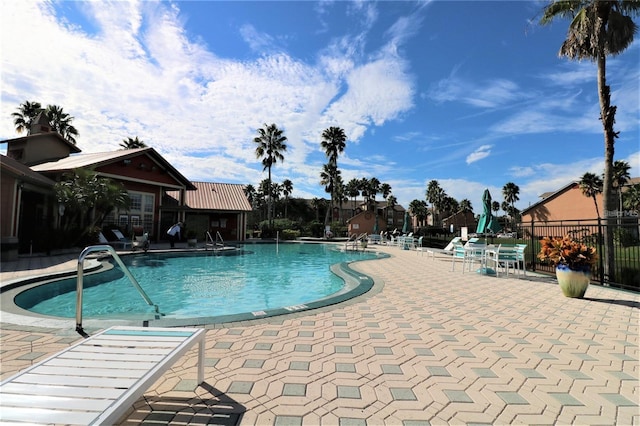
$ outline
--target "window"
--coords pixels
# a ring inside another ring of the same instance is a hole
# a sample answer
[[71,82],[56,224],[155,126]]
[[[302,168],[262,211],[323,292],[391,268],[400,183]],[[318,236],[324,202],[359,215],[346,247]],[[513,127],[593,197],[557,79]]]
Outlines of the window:
[[153,230],[154,217],[155,197],[153,194],[129,191],[130,201],[130,207],[128,213],[127,211],[128,223],[133,227],[143,227],[145,232],[149,232]]

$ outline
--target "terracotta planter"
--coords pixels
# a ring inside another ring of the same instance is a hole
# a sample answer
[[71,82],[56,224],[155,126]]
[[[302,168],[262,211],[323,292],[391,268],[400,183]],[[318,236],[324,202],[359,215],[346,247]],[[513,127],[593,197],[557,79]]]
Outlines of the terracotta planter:
[[562,265],[556,268],[556,276],[560,287],[563,293],[566,297],[577,298],[583,298],[586,291],[589,285],[591,277],[591,270],[581,271],[572,270],[565,266]]

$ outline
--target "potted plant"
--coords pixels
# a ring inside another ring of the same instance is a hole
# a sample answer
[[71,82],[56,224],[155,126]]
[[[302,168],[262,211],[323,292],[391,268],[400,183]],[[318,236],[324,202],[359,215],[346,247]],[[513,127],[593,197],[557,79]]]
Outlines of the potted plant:
[[546,237],[541,240],[541,248],[537,257],[544,262],[551,262],[556,268],[556,276],[564,295],[568,297],[583,298],[591,278],[591,269],[598,259],[595,247],[589,246],[574,240],[568,236],[563,237]]
[[188,230],[186,234],[187,241],[188,247],[196,247],[197,245],[197,235],[195,231],[193,230]]

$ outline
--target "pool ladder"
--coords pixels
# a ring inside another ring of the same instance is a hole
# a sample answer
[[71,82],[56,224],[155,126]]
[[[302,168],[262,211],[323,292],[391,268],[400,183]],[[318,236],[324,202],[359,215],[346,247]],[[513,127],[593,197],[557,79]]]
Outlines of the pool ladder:
[[154,307],[156,315],[155,319],[159,319],[163,314],[160,313],[157,305],[153,303],[118,255],[113,247],[106,245],[96,245],[86,247],[81,253],[78,258],[77,275],[76,310],[76,331],[84,337],[89,337],[82,327],[83,286],[83,275],[84,273],[83,266],[85,258],[91,253],[101,251],[108,251],[143,298],[147,304]]
[[353,251],[358,251],[362,241],[366,240],[368,236],[367,233],[355,234],[355,233],[350,235],[348,239],[345,243],[345,251],[348,251],[350,246]]
[[224,248],[224,241],[221,235],[217,230],[216,232],[216,236],[215,241],[209,231],[206,232],[205,250],[207,250],[210,246],[214,251],[220,248]]

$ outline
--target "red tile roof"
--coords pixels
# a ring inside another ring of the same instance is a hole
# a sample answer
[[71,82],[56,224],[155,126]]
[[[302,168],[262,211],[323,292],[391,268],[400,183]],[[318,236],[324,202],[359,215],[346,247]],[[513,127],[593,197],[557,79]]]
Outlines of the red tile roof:
[[[194,191],[186,191],[185,198],[185,203],[188,208],[192,209],[226,211],[251,211],[252,208],[244,192],[244,186],[240,184],[217,183],[207,182],[191,182],[197,189]],[[179,199],[179,191],[168,191],[167,194],[175,199]]]

